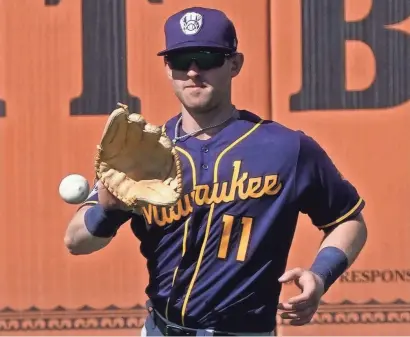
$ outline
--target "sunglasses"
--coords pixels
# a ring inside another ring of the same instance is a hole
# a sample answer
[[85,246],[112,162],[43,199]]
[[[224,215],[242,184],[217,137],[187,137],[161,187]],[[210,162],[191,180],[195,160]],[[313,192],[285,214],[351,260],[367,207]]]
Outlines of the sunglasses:
[[197,51],[195,52],[173,53],[165,56],[165,60],[171,69],[176,70],[184,71],[188,71],[193,61],[200,70],[208,70],[221,67],[224,63],[226,59],[233,55],[220,52],[206,51]]

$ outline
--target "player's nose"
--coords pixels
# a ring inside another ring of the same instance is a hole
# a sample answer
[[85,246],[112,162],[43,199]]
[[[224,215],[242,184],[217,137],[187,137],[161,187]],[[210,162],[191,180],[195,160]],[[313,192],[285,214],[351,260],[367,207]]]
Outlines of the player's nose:
[[187,76],[191,78],[194,78],[199,76],[200,74],[200,70],[198,66],[197,66],[195,62],[192,62],[187,72]]

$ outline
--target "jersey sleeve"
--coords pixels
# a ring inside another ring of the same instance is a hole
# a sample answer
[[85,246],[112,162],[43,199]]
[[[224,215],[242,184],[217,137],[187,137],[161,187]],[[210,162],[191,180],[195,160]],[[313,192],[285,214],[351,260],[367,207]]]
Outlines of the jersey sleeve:
[[317,228],[322,229],[330,228],[359,214],[364,207],[365,203],[354,186],[342,176],[328,155],[320,145],[310,137],[302,133],[300,139],[300,146],[296,172],[296,188],[300,203],[300,211],[309,216],[312,222]]

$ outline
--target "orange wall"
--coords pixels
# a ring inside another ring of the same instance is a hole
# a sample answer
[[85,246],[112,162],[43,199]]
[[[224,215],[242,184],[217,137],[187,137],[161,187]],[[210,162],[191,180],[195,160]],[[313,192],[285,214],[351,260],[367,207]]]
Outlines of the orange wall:
[[[296,129],[301,129],[316,138],[329,153],[344,175],[356,185],[366,201],[365,215],[369,225],[369,241],[365,250],[343,282],[339,281],[324,298],[325,303],[310,326],[302,328],[281,326],[278,332],[290,335],[352,334],[398,335],[410,332],[410,221],[408,190],[410,186],[409,125],[409,68],[405,65],[388,78],[392,81],[388,91],[377,90],[352,99],[338,108],[319,107],[316,102],[340,96],[337,91],[327,91],[340,76],[345,76],[345,91],[361,91],[369,88],[378,75],[377,58],[370,47],[359,41],[343,43],[344,70],[337,66],[336,42],[325,38],[327,29],[309,35],[301,19],[312,17],[311,24],[327,17],[338,18],[334,8],[319,6],[324,0],[306,1],[304,10],[299,0],[231,0],[175,0],[154,4],[146,0],[115,0],[100,0],[95,9],[119,8],[118,3],[125,3],[124,15],[127,37],[127,85],[129,95],[140,98],[141,112],[153,123],[161,123],[178,111],[178,104],[166,80],[161,59],[154,54],[163,48],[163,21],[172,13],[192,4],[218,7],[227,12],[237,26],[240,50],[245,53],[245,64],[242,74],[235,80],[234,99],[236,105]],[[126,225],[104,251],[89,256],[75,257],[68,255],[62,241],[67,222],[76,208],[62,202],[58,195],[58,184],[65,175],[76,172],[93,179],[93,155],[109,110],[94,111],[95,115],[83,114],[70,116],[70,101],[83,93],[82,0],[62,0],[58,4],[46,6],[44,0],[2,0],[0,4],[0,97],[5,103],[5,117],[0,117],[0,211],[2,215],[0,245],[0,312],[0,334],[39,335],[136,334],[143,321],[144,311],[133,306],[144,304],[147,279],[144,259],[140,257],[138,243]],[[308,266],[320,241],[319,234],[305,217],[301,217],[288,266]],[[326,86],[311,89],[310,96],[305,97],[301,111],[295,111],[290,98],[302,89],[303,77],[310,66],[313,82],[320,76]],[[360,21],[371,13],[372,0],[350,1],[345,2],[341,18]],[[410,49],[409,20],[395,26],[404,38],[386,39],[386,46],[398,54]],[[323,59],[313,59],[313,64],[303,66],[303,45],[307,54],[320,51]],[[363,270],[374,276],[382,275],[366,281]],[[284,296],[293,292],[293,286],[286,286]],[[105,88],[96,87],[97,99]],[[90,311],[78,309],[85,305],[95,309]],[[361,31],[359,26],[352,28],[353,35]],[[377,106],[384,99],[390,106]],[[393,43],[400,43],[401,48],[395,50]],[[87,110],[93,103],[83,103]],[[54,310],[58,305],[65,308],[60,311]],[[41,311],[27,310],[34,306]],[[11,307],[13,312],[1,309]],[[407,273],[406,280],[399,278]]]

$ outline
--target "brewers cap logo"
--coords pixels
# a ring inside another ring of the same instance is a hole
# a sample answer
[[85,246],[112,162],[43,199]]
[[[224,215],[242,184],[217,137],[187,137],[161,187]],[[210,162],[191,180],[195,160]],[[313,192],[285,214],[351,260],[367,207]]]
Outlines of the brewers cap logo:
[[194,12],[188,12],[181,18],[180,22],[181,28],[184,34],[187,35],[193,35],[197,34],[200,30],[202,26],[203,18],[202,20],[202,15]]

